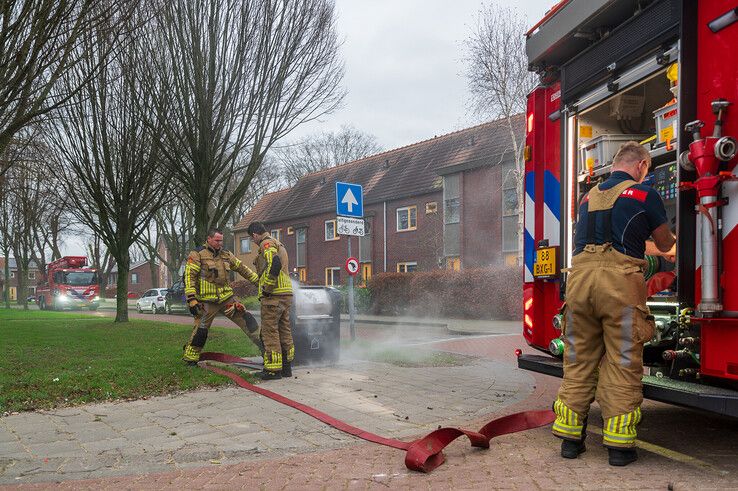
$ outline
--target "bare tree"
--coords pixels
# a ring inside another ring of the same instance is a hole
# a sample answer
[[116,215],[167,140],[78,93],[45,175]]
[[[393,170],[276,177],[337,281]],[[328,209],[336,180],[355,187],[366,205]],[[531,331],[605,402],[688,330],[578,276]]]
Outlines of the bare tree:
[[90,267],[97,271],[97,279],[101,298],[106,298],[106,292],[108,283],[108,279],[115,263],[109,251],[105,246],[101,239],[100,235],[91,230],[87,230],[91,237],[87,242],[87,255],[90,259]]
[[[59,90],[58,81],[72,70],[79,72],[81,61],[79,45],[84,35],[105,25],[112,25],[109,21],[115,13],[130,8],[127,0],[1,0],[0,5],[0,91],[0,155],[2,155],[16,133],[33,121],[66,103],[82,87],[99,65],[84,64],[87,71],[72,84],[67,83],[64,90]],[[7,171],[12,161],[0,161],[0,177]]]
[[287,186],[293,186],[299,178],[306,174],[329,168],[381,152],[382,148],[378,143],[375,136],[361,131],[351,126],[345,125],[337,132],[325,132],[308,136],[294,144],[278,148],[275,148],[274,157],[283,171]]
[[11,213],[11,207],[10,184],[6,176],[0,176],[0,248],[4,257],[3,280],[3,302],[6,308],[10,308],[10,268],[9,259],[12,247],[11,242],[13,235],[13,217]]
[[514,8],[491,4],[480,10],[476,28],[466,42],[467,81],[471,96],[471,106],[475,113],[486,118],[503,119],[509,129],[510,139],[510,149],[515,159],[514,178],[517,183],[518,235],[519,263],[522,259],[523,199],[524,164],[523,159],[524,140],[520,137],[524,120],[518,116],[525,112],[528,93],[534,88],[536,81],[535,75],[529,71],[525,47],[526,18]]
[[[162,137],[159,128],[142,123],[150,116],[142,112],[154,105],[146,94],[139,90],[133,75],[137,70],[145,70],[148,59],[140,54],[144,39],[139,33],[121,29],[121,34],[113,36],[108,32],[90,32],[83,40],[84,55],[79,68],[69,78],[72,85],[93,66],[102,66],[70,104],[60,109],[59,116],[50,127],[50,138],[57,151],[67,191],[74,205],[75,216],[98,235],[115,261],[118,269],[116,322],[128,322],[127,296],[130,261],[129,250],[152,219],[156,211],[167,199],[168,178],[158,171],[161,157],[158,144]],[[121,18],[120,22],[133,24],[138,20]],[[142,6],[138,16],[151,15]]]
[[[44,214],[45,191],[44,187],[37,178],[39,162],[35,159],[39,156],[34,153],[24,153],[24,158],[15,160],[11,171],[6,173],[8,188],[8,209],[9,223],[5,224],[7,228],[3,235],[7,235],[9,243],[16,261],[17,289],[17,303],[27,310],[28,285],[28,275],[29,267],[34,255],[34,228]],[[25,150],[34,149],[33,145],[29,146]]]
[[160,35],[148,43],[154,49],[149,58],[158,62],[151,72],[158,78],[148,87],[156,94],[157,122],[163,126],[163,156],[172,178],[178,181],[189,202],[195,225],[195,242],[204,241],[207,228],[214,226],[225,228],[250,185],[266,154],[275,142],[300,125],[335,109],[344,97],[339,85],[343,76],[343,68],[339,59],[333,0],[171,0],[159,17],[156,31]]
[[168,269],[165,281],[170,282],[177,279],[181,267],[186,259],[189,252],[195,244],[193,240],[194,227],[193,218],[186,203],[185,199],[175,195],[173,199],[159,209],[154,216],[154,225],[156,229],[157,239],[146,241],[145,246],[154,248],[150,253],[155,253],[157,258]]

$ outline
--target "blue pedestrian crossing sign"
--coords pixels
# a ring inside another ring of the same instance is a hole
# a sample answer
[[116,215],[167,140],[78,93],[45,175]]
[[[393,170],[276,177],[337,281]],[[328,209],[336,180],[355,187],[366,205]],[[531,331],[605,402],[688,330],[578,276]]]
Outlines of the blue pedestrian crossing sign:
[[336,182],[336,214],[340,216],[363,218],[363,190],[361,185],[341,182]]

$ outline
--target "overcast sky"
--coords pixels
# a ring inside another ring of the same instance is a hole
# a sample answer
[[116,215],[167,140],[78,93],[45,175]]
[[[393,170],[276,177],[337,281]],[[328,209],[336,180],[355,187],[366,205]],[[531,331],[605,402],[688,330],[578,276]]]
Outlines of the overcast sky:
[[[479,10],[491,1],[467,0],[337,0],[337,26],[343,42],[342,51],[346,69],[344,87],[348,92],[343,109],[301,128],[291,138],[315,132],[338,130],[342,124],[350,124],[363,131],[375,135],[383,148],[392,149],[477,124],[479,120],[468,111],[468,93],[464,76],[464,41],[476,27]],[[529,26],[537,22],[556,1],[552,0],[509,0],[504,4],[520,9],[527,17]]]
[[[377,137],[378,143],[387,150],[410,144],[477,124],[481,121],[468,111],[468,93],[464,76],[464,41],[476,26],[479,9],[491,1],[464,0],[336,0],[338,32],[343,41],[342,50],[346,73],[343,85],[347,92],[344,105],[339,111],[297,129],[287,140],[293,141],[302,136],[317,132],[338,130],[345,123]],[[509,0],[504,3],[517,8],[527,15],[529,27],[540,19],[557,0]],[[64,254],[83,253],[84,245],[78,238],[65,237]]]

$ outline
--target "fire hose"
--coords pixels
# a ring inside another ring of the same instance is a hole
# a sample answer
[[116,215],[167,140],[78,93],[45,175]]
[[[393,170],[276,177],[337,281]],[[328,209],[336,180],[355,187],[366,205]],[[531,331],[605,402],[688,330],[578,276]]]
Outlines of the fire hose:
[[556,415],[550,410],[526,411],[512,414],[492,420],[477,431],[449,427],[440,428],[417,440],[409,442],[383,437],[348,424],[316,409],[250,383],[235,373],[209,364],[208,360],[260,369],[262,367],[245,359],[222,353],[206,352],[201,354],[199,366],[229,378],[241,387],[298,410],[343,432],[374,443],[406,451],[405,464],[408,469],[428,473],[442,464],[446,460],[442,450],[459,436],[467,436],[474,448],[489,448],[491,439],[495,437],[548,425],[554,421]]

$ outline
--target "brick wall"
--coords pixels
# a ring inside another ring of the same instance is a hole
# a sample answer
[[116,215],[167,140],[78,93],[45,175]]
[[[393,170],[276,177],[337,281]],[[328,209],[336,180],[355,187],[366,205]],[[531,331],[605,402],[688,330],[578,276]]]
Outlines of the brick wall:
[[463,173],[462,182],[462,267],[473,268],[499,264],[502,260],[502,199],[501,166],[474,169]]
[[[419,270],[430,270],[438,267],[438,261],[443,252],[442,235],[442,193],[439,191],[431,194],[387,202],[387,270],[394,273],[398,262],[416,262]],[[343,236],[336,240],[325,241],[325,221],[335,219],[335,213],[326,213],[305,218],[265,224],[269,230],[281,229],[282,240],[290,259],[290,270],[294,271],[296,267],[296,234],[287,235],[287,227],[307,226],[307,237],[306,242],[308,283],[325,284],[326,268],[341,268],[340,281],[345,284],[347,276],[343,269],[348,253],[348,238]],[[365,215],[370,223],[372,252],[371,259],[373,275],[384,271],[384,210],[383,203],[365,205]],[[415,230],[397,231],[396,209],[409,206],[417,206],[417,226]],[[237,250],[238,257],[251,268],[257,247],[252,246],[252,253],[245,254]],[[438,213],[426,215],[426,204],[430,202],[437,202]],[[352,240],[352,255],[359,258],[359,239],[355,236]],[[237,231],[236,236],[236,245],[240,247],[240,239],[247,236],[245,231]]]

